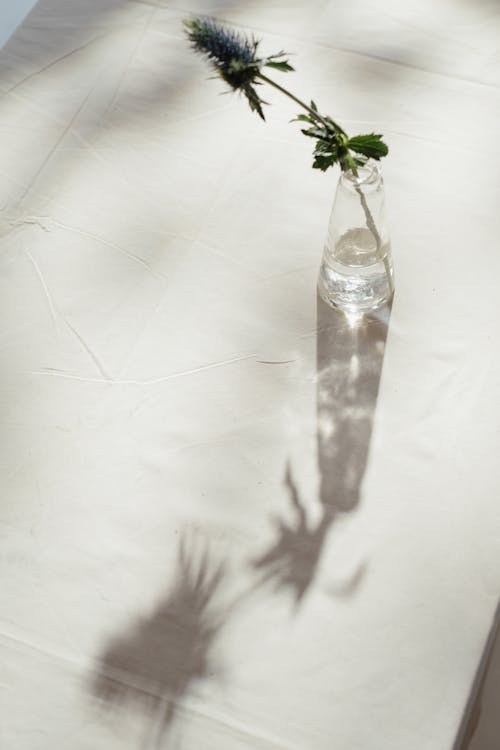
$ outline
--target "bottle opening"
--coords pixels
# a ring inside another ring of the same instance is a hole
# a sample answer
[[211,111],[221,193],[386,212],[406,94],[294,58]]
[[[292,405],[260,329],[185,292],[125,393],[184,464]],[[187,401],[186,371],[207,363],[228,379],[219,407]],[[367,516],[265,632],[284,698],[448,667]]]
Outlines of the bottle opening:
[[342,178],[354,187],[366,185],[372,185],[376,183],[380,180],[380,169],[376,162],[372,161],[368,161],[365,165],[357,167],[357,175],[351,170],[342,173]]

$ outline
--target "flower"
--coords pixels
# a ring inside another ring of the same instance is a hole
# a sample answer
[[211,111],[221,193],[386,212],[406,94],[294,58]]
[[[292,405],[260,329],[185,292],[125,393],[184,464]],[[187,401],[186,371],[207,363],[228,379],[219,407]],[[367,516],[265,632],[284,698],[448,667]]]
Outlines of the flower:
[[261,84],[259,80],[261,67],[266,66],[272,67],[286,72],[293,69],[286,60],[281,59],[286,53],[282,52],[263,58],[257,57],[257,51],[260,41],[254,38],[250,39],[242,34],[227,28],[210,19],[194,17],[184,22],[186,34],[194,50],[206,57],[221,78],[235,91],[239,91],[245,95],[252,110],[257,112],[261,118],[265,120],[262,105],[266,103],[258,95],[255,86]]
[[[243,68],[257,62],[256,53],[259,42],[255,39],[251,41],[242,35],[218,24],[211,19],[193,18],[185,21],[186,32],[194,49],[207,57],[216,69],[224,71],[230,70],[233,64],[237,61]],[[236,79],[231,85],[238,89],[240,82]]]
[[255,86],[264,83],[272,86],[301,106],[306,111],[294,119],[307,123],[308,127],[302,129],[303,134],[315,139],[313,168],[324,171],[338,163],[343,171],[351,171],[357,177],[357,168],[364,165],[369,159],[379,160],[388,154],[388,147],[382,140],[382,135],[373,133],[358,135],[352,138],[330,117],[321,115],[314,101],[307,104],[263,74],[262,67],[269,67],[286,73],[294,70],[286,58],[287,53],[282,51],[266,57],[258,57],[257,52],[260,41],[227,28],[209,18],[192,17],[184,22],[186,33],[194,50],[203,55],[226,83],[234,90],[243,93],[248,100],[251,110],[255,111],[264,119],[262,105],[266,103],[258,95]]

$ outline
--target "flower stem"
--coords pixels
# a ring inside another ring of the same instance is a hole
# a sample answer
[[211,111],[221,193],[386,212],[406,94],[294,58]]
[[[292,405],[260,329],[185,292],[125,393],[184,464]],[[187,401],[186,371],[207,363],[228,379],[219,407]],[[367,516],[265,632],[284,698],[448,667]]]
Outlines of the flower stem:
[[258,77],[281,92],[294,101],[311,115],[315,119],[327,127],[333,125],[341,134],[346,135],[345,131],[337,124],[332,121],[329,122],[316,111],[289,91],[259,71]]
[[[367,227],[374,237],[376,245],[376,252],[379,258],[383,262],[388,284],[391,294],[394,290],[394,286],[390,267],[387,255],[386,254],[382,255],[382,241],[364,194],[360,186],[356,184],[355,189],[359,196],[365,217]],[[359,174],[354,161],[351,168],[351,170],[354,176],[358,178]]]
[[[392,294],[394,290],[391,271],[387,255],[382,256],[382,241],[364,194],[360,186],[357,183],[355,189],[359,196],[361,204],[365,217],[367,227],[372,234],[376,244],[376,252],[378,256],[383,262],[389,288]],[[347,139],[347,135],[343,129],[331,119],[328,121],[324,118],[316,111],[289,91],[265,75],[261,71],[257,75],[260,79],[278,90],[296,103],[304,109],[316,120],[320,122],[326,127],[333,127]],[[346,161],[355,178],[360,178],[354,158],[350,157]]]

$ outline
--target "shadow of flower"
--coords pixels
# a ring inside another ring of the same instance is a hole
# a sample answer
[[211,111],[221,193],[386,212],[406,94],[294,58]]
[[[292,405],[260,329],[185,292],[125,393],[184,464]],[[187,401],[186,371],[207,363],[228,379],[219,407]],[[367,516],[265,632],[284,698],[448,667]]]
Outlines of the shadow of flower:
[[254,569],[263,571],[262,581],[272,581],[277,589],[285,588],[291,590],[298,607],[312,582],[319,561],[324,539],[334,517],[328,511],[324,512],[319,524],[309,525],[305,509],[292,476],[290,465],[286,467],[285,481],[295,519],[287,522],[281,519],[274,519],[277,530],[277,538],[269,550],[253,562]]
[[172,590],[147,616],[141,618],[124,633],[111,641],[100,656],[97,676],[93,685],[94,694],[109,704],[138,704],[142,709],[146,703],[156,716],[156,731],[159,741],[173,720],[177,704],[196,682],[208,678],[213,672],[214,666],[210,651],[223,624],[222,615],[213,608],[213,599],[226,570],[222,563],[214,564],[210,557],[208,546],[204,547],[197,562],[189,548],[185,534],[179,544],[177,572]]

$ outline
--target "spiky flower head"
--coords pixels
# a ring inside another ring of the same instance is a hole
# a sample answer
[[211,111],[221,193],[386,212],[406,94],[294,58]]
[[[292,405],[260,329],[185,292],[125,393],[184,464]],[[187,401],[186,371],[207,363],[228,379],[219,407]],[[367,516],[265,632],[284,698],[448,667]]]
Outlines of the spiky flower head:
[[257,112],[261,118],[265,120],[261,105],[266,103],[261,100],[255,88],[260,83],[258,79],[261,67],[266,66],[273,67],[285,71],[293,70],[287,60],[282,59],[286,53],[282,52],[263,58],[257,57],[257,51],[260,41],[227,28],[210,19],[195,17],[184,21],[186,34],[194,50],[204,56],[224,81],[235,91],[239,91],[245,95],[252,110]]

